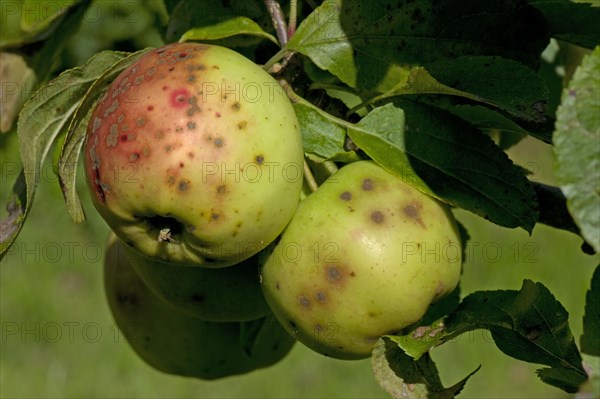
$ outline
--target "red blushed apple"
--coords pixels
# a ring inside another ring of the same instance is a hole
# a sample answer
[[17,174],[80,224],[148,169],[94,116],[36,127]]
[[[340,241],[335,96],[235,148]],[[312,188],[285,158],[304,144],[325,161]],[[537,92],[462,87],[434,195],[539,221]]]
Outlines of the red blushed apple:
[[238,53],[223,47],[191,43],[168,45],[145,54],[118,76],[98,103],[89,122],[85,146],[85,163],[87,179],[95,206],[103,218],[122,240],[143,255],[167,262],[214,267],[233,265],[257,253],[274,240],[290,220],[298,204],[302,182],[303,147],[298,122],[291,103],[275,80],[258,66]]

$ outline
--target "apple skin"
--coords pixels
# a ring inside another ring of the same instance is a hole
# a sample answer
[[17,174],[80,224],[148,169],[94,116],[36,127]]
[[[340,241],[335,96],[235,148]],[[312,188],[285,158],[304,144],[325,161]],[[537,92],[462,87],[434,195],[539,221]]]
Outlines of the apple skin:
[[110,310],[123,337],[137,354],[148,364],[158,370],[169,374],[211,380],[245,373],[270,366],[278,362],[286,356],[294,345],[295,341],[271,314],[253,321],[216,323],[205,321],[176,310],[160,299],[147,287],[128,262],[124,262],[114,239],[110,239],[107,247],[104,266],[104,279],[105,291]]
[[97,104],[88,124],[84,150],[86,175],[93,202],[102,217],[122,240],[142,254],[166,262],[215,267],[234,265],[259,252],[279,235],[291,218],[298,204],[302,182],[303,148],[298,122],[290,101],[275,80],[250,60],[227,48],[195,43],[169,44],[145,54],[117,77]]
[[265,258],[261,270],[262,288],[268,303],[284,327],[298,340],[319,353],[339,359],[360,359],[370,356],[373,347],[380,336],[399,332],[422,318],[431,303],[449,293],[457,286],[461,272],[461,242],[454,218],[446,205],[416,190],[371,161],[359,161],[343,167],[301,203],[278,243]]
[[224,268],[189,267],[176,264],[166,264],[143,256],[127,246],[119,239],[112,234],[110,240],[114,242],[112,250],[113,261],[129,264],[155,295],[176,309],[206,321],[221,322],[254,320],[272,313],[262,293],[259,281],[258,266],[258,254],[236,265]]

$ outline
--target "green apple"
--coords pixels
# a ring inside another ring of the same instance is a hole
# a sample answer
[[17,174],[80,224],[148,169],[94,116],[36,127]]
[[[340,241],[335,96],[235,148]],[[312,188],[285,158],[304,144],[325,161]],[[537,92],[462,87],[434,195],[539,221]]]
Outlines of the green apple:
[[302,183],[303,147],[298,122],[291,103],[278,83],[258,66],[238,53],[223,47],[191,43],[168,45],[148,52],[119,75],[96,105],[89,122],[84,150],[86,175],[94,204],[103,218],[121,239],[140,253],[166,262],[216,267],[233,265],[259,252],[277,237],[291,218],[298,204]]
[[267,257],[261,270],[262,287],[269,304],[284,327],[300,341],[316,351],[335,358],[356,359],[368,357],[377,339],[383,335],[397,333],[421,319],[431,303],[449,293],[457,286],[461,272],[461,242],[454,218],[446,205],[416,190],[371,161],[359,161],[343,167],[301,203],[278,243]]
[[128,262],[124,262],[116,241],[112,239],[108,245],[105,258],[104,277],[106,295],[110,309],[122,336],[139,356],[149,365],[165,373],[210,380],[245,373],[272,365],[281,360],[291,349],[295,341],[281,326],[273,316],[269,315],[254,321],[217,323],[208,322],[179,311],[165,303],[148,288]]
[[189,267],[176,264],[167,264],[145,257],[128,247],[120,240],[113,236],[111,240],[115,240],[112,251],[118,262],[127,263],[132,267],[148,287],[160,298],[168,304],[179,310],[207,321],[223,322],[230,321],[245,321],[254,320],[271,313],[262,293],[258,277],[258,254],[234,266],[222,268]]

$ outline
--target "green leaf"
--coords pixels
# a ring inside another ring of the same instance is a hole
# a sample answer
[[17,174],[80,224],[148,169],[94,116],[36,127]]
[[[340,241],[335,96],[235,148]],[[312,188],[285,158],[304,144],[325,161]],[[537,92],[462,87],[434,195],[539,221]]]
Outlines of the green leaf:
[[448,60],[440,61],[429,64],[426,67],[429,72],[437,81],[469,94],[471,98],[506,111],[513,116],[528,121],[540,123],[546,120],[544,112],[549,93],[544,81],[541,77],[532,70],[515,61],[498,57],[476,56],[466,56]]
[[348,130],[349,137],[368,155],[386,169],[421,191],[453,205],[470,211],[502,226],[511,227],[521,226],[530,232],[537,219],[537,205],[535,193],[520,169],[513,164],[504,152],[494,145],[491,139],[467,123],[445,111],[409,101],[396,100],[398,108],[389,104],[372,111],[353,128]]
[[[220,34],[230,32],[226,37],[230,37],[232,32],[236,29],[229,21],[237,17],[242,17],[246,20],[254,21],[257,25],[251,28],[256,32],[257,28],[267,33],[271,27],[270,20],[263,5],[257,0],[236,0],[224,1],[202,0],[181,0],[172,10],[166,30],[165,37],[166,42],[176,42],[185,34],[190,34],[189,30],[196,29],[203,35],[211,35],[210,31],[215,25]],[[253,44],[258,40],[251,41],[247,36],[240,39],[232,38],[226,43],[232,46],[245,46]],[[214,36],[211,40],[217,39]],[[264,38],[259,36],[259,40]]]
[[462,97],[500,109],[517,118],[536,123],[542,123],[546,121],[544,111],[548,98],[548,91],[543,80],[533,71],[519,63],[511,60],[496,57],[478,56],[465,56],[449,60],[445,60],[429,64],[425,67],[415,67],[400,74],[399,82],[384,93],[371,99],[368,103],[373,103],[394,96],[412,94],[439,94]]
[[41,2],[38,0],[23,0],[21,5],[22,9],[21,18],[21,28],[26,32],[34,34],[41,32],[48,28],[52,22],[62,15],[71,7],[76,3],[80,2],[80,0],[62,0],[54,2],[51,4]]
[[528,0],[529,4],[536,8],[541,12],[548,23],[551,35],[558,39],[591,49],[600,44],[600,28],[598,22],[600,19],[600,8],[595,7],[588,3],[577,3],[567,0]]
[[90,77],[94,77],[94,80],[85,93],[71,120],[68,128],[64,133],[65,137],[61,146],[57,169],[60,183],[69,213],[75,222],[79,223],[85,219],[85,215],[76,191],[76,182],[78,161],[85,138],[88,122],[94,109],[95,102],[117,76],[121,72],[151,49],[144,49],[132,54],[122,52],[104,51],[93,56],[86,65],[93,64],[94,71],[90,71]]
[[555,144],[554,151],[557,161],[557,176],[562,190],[567,198],[567,203],[569,210],[586,241],[594,248],[596,252],[600,252],[600,145],[600,95],[600,47],[596,47],[594,51],[585,57],[575,73],[567,88],[563,92],[561,103],[557,111],[556,129],[553,138]]
[[8,2],[4,2],[2,9],[2,24],[0,24],[0,49],[12,47],[18,47],[51,38],[57,34],[61,34],[62,27],[67,19],[74,13],[78,15],[78,24],[84,15],[77,10],[86,10],[92,0],[61,0],[57,2],[42,2],[38,0],[16,0]]
[[90,0],[84,0],[74,4],[52,22],[51,27],[43,33],[48,35],[39,49],[34,43],[30,50],[32,53],[28,58],[28,64],[34,71],[39,82],[43,82],[48,79],[52,70],[69,40],[79,29],[86,12],[92,1]]
[[25,184],[25,191],[19,178],[13,189],[14,198],[9,204],[11,210],[6,220],[1,221],[3,228],[0,245],[0,255],[4,255],[17,236],[30,209],[40,177],[41,167],[56,138],[69,127],[73,117],[88,89],[107,67],[102,61],[106,56],[110,57],[112,53],[98,53],[83,66],[67,70],[37,91],[26,103],[20,113],[17,125],[17,133],[19,137],[20,153],[23,164],[23,173]]
[[391,337],[404,351],[415,358],[419,358],[431,348],[448,341],[468,331],[484,328],[489,330],[498,348],[504,353],[519,360],[549,366],[549,369],[541,369],[538,373],[543,380],[568,392],[575,392],[580,384],[586,380],[587,376],[582,364],[582,359],[570,330],[567,311],[542,284],[524,280],[521,291],[481,291],[471,294],[465,298],[455,312],[446,318],[445,322],[437,321],[429,327],[420,327],[403,336]]
[[393,66],[422,65],[435,61],[451,59],[464,55],[494,55],[515,60],[535,68],[539,63],[539,55],[547,44],[548,36],[541,14],[531,7],[525,6],[518,0],[487,2],[476,0],[462,1],[458,7],[454,1],[439,2],[432,0],[418,0],[395,5],[386,0],[377,0],[368,2],[327,0],[303,21],[287,45],[288,49],[303,53],[322,69],[330,71],[349,86],[370,89],[374,88],[389,75],[395,73]]
[[[517,143],[526,136],[531,133],[510,119],[495,111],[482,106],[461,105],[448,107],[447,110],[463,119],[492,137],[499,135],[498,145],[503,149],[506,149]],[[551,141],[551,137],[538,137],[545,142]]]
[[219,22],[209,26],[191,29],[184,33],[180,39],[179,42],[194,41],[202,41],[222,39],[237,35],[247,35],[265,38],[278,45],[277,39],[272,35],[266,32],[254,21],[246,17],[235,17],[225,21]]
[[405,354],[396,344],[385,338],[380,338],[374,347],[371,359],[372,368],[376,378],[381,387],[395,399],[447,399],[454,398],[463,388],[469,378],[478,371],[479,367],[463,379],[451,387],[444,388],[439,377],[437,369],[432,359],[427,355],[416,361]]
[[346,137],[346,128],[336,122],[335,118],[313,105],[307,102],[296,102],[294,106],[299,122],[303,139],[303,143],[305,152],[316,155],[325,159],[330,159],[350,154],[344,149],[344,145]]
[[598,357],[600,356],[600,265],[598,265],[595,270],[592,279],[591,286],[586,295],[585,314],[583,320],[583,333],[580,339],[581,352]]

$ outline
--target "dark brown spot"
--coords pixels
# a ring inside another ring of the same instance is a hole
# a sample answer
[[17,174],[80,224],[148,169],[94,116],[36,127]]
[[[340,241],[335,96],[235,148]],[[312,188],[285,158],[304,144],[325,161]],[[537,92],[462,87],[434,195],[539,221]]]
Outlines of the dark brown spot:
[[242,121],[237,124],[238,129],[241,130],[245,129],[247,127],[247,123],[246,121]]
[[384,216],[382,212],[378,211],[373,211],[371,214],[371,219],[374,223],[379,224],[381,224],[384,220]]
[[187,126],[189,130],[194,130],[196,127],[196,123],[191,121],[187,123]]
[[188,180],[180,180],[178,186],[179,191],[187,191],[188,187],[189,189],[190,181]]
[[188,158],[193,159],[195,156],[196,155],[192,152],[188,152],[188,155],[187,153]]
[[254,159],[256,159],[256,163],[260,165],[262,165],[264,161],[264,157],[263,155],[259,155]]
[[301,307],[307,310],[311,308],[311,303],[307,296],[301,295],[299,296],[298,297],[298,302]]
[[179,168],[183,168],[184,167],[184,163],[182,162],[179,163]]
[[218,213],[213,212],[212,214],[211,212],[211,220],[214,221],[218,220],[219,219],[221,215]]
[[236,102],[232,104],[231,108],[235,111],[239,111],[241,108],[241,104],[238,102]]
[[147,108],[148,111],[153,111],[154,109],[155,108],[151,105],[150,104]]
[[327,265],[326,268],[326,277],[327,281],[333,284],[337,284],[343,281],[343,272],[337,266]]
[[226,185],[219,185],[217,188],[217,194],[222,195],[226,193],[227,187]]
[[374,185],[373,180],[369,178],[367,178],[363,180],[362,185],[362,189],[366,191],[370,191],[373,189]]
[[277,281],[275,286],[277,290],[280,290],[280,283],[278,282]]
[[412,218],[416,218],[419,216],[419,212],[417,207],[415,205],[411,204],[409,205],[408,205],[404,208],[404,212],[408,217]]
[[214,141],[214,145],[219,148],[220,148],[224,146],[224,140],[221,138],[216,138]]
[[328,300],[327,295],[325,292],[321,291],[317,291],[315,294],[315,297],[318,302],[322,304],[328,303],[327,302]]
[[346,191],[342,193],[341,193],[339,197],[340,199],[344,201],[348,201],[352,199],[352,194],[350,192]]
[[422,206],[420,205],[422,204],[410,204],[406,206],[405,206],[403,210],[406,215],[410,218],[415,220],[421,227],[426,228],[426,226],[420,216],[420,212],[419,211]]

